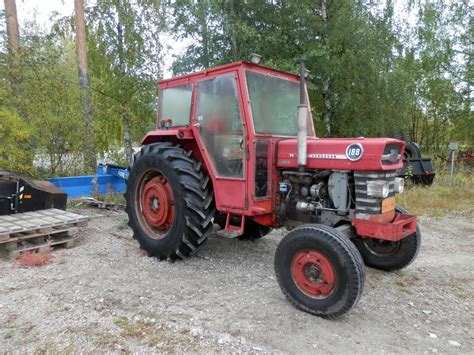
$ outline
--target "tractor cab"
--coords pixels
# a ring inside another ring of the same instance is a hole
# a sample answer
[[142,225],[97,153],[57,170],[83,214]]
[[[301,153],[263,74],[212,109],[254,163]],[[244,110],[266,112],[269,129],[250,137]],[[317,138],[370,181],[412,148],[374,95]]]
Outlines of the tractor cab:
[[[219,211],[251,216],[265,216],[267,223],[274,222],[272,194],[273,182],[272,167],[275,163],[274,145],[279,141],[297,137],[297,108],[300,98],[299,76],[244,62],[235,63],[159,82],[158,129],[147,134],[142,143],[144,144],[169,138],[178,139],[183,146],[205,162],[205,168],[213,180],[216,206]],[[307,119],[307,137],[315,137],[312,117],[309,112]]]

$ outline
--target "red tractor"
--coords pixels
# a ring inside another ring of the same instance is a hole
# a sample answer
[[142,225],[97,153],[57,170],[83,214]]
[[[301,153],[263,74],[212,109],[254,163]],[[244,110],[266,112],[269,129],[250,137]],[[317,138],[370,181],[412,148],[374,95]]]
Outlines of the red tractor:
[[389,138],[362,138],[326,139],[316,137],[306,89],[304,62],[300,61],[299,76],[244,62],[238,62],[166,80],[159,81],[158,128],[148,133],[142,141],[143,147],[135,156],[127,182],[126,200],[129,223],[142,249],[160,259],[183,259],[193,254],[201,247],[212,232],[214,222],[222,227],[216,234],[225,238],[254,239],[262,237],[273,228],[286,227],[290,231],[280,242],[275,253],[274,266],[279,285],[292,304],[305,311],[326,318],[339,317],[357,304],[365,285],[365,265],[384,270],[402,269],[414,260],[420,248],[420,236],[415,218],[396,205],[394,195],[403,191],[404,180],[397,177],[397,170],[402,168],[405,142]]

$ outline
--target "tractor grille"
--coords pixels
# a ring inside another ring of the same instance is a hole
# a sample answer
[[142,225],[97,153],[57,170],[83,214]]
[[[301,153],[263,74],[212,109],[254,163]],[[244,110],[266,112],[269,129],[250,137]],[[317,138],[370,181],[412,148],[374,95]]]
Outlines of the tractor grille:
[[394,196],[394,182],[396,175],[395,171],[382,172],[360,171],[358,172],[354,172],[354,179],[356,198],[356,209],[358,213],[371,214],[381,214],[381,204],[382,198],[375,197],[367,195],[367,182],[376,180],[379,181],[389,181],[389,193],[387,197]]

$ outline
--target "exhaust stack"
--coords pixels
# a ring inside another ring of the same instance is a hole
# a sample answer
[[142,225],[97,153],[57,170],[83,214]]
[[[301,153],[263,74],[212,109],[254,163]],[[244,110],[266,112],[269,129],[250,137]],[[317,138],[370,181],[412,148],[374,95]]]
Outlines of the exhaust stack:
[[306,100],[305,80],[306,72],[304,61],[304,59],[298,59],[299,66],[300,84],[300,102],[298,106],[298,117],[297,134],[298,156],[298,166],[300,171],[303,171],[307,163],[307,128],[308,108]]

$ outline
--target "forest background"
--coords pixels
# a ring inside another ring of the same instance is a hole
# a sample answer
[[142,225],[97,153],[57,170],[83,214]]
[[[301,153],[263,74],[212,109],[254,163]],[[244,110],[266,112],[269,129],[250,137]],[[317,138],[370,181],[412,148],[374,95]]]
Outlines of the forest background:
[[[95,171],[96,160],[104,157],[125,163],[131,158],[132,146],[137,146],[145,133],[156,126],[157,82],[165,71],[175,75],[246,59],[250,53],[262,54],[262,65],[296,73],[295,59],[304,57],[310,73],[308,84],[313,115],[319,136],[337,137],[358,136],[384,136],[395,130],[403,130],[430,155],[445,154],[451,141],[459,141],[462,147],[472,147],[474,141],[473,82],[474,5],[468,0],[404,0],[400,3],[393,0],[119,0],[74,1],[76,11],[70,16],[55,14],[50,18],[51,28],[46,29],[34,20],[20,22],[11,11],[14,0],[4,0],[4,9],[0,14],[0,168],[41,176],[75,175]],[[178,53],[165,42],[178,42],[185,49]],[[81,16],[85,26],[81,33]],[[45,164],[37,164],[40,157]]]

